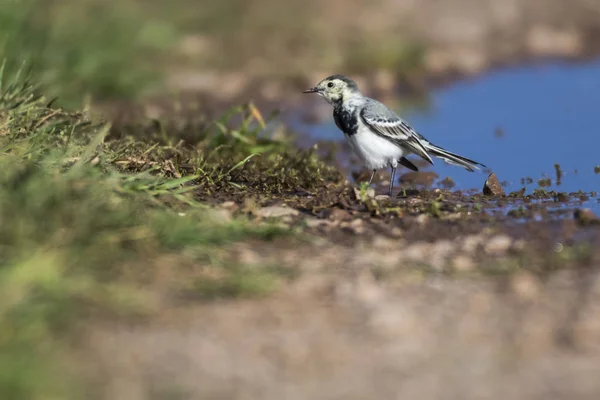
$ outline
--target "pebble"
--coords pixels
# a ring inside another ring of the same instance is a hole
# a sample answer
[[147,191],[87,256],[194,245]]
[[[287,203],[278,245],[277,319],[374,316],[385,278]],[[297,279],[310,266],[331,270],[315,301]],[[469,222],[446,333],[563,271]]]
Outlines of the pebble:
[[404,252],[405,257],[411,260],[416,261],[420,261],[426,259],[430,253],[431,249],[431,244],[424,242],[417,242],[407,247]]
[[265,218],[277,218],[287,216],[294,216],[299,215],[299,211],[285,206],[267,206],[269,207],[264,207],[256,211],[256,215]]
[[497,177],[494,173],[491,173],[486,180],[484,184],[483,190],[483,194],[487,196],[501,196],[506,194],[500,183]]
[[371,274],[362,274],[358,276],[353,289],[353,296],[358,300],[365,305],[371,305],[380,302],[384,295],[382,288],[376,283]]
[[403,236],[403,231],[399,228],[395,227],[390,230],[390,235],[394,236],[395,237],[399,238]]
[[425,225],[429,220],[429,216],[425,214],[421,214],[416,217],[416,222],[421,225]]
[[474,252],[478,247],[479,245],[483,243],[484,239],[485,238],[481,235],[469,235],[464,238],[462,246],[463,251],[470,253]]
[[332,221],[325,219],[311,218],[307,218],[305,221],[307,227],[312,228],[316,228],[324,226],[330,226],[332,225]]
[[356,219],[350,222],[345,222],[340,225],[343,228],[348,228],[352,230],[355,234],[361,234],[365,232],[364,221],[361,219]]
[[336,221],[343,221],[348,220],[353,217],[346,211],[339,208],[334,208],[329,214],[328,218],[331,220]]
[[503,254],[507,252],[511,246],[513,241],[512,238],[506,235],[498,235],[491,238],[485,243],[484,248],[486,253],[498,255]]
[[452,252],[455,246],[451,241],[447,240],[439,240],[433,244],[432,248],[427,256],[426,260],[434,269],[439,271],[443,270],[447,262],[448,255]]
[[526,44],[529,48],[531,52],[544,56],[571,56],[581,54],[583,47],[583,38],[580,32],[575,29],[558,29],[548,26],[538,25],[531,27],[526,39]]
[[452,264],[453,267],[456,272],[470,272],[474,270],[475,268],[475,264],[473,260],[469,257],[465,255],[459,255],[453,259]]
[[511,288],[520,299],[526,301],[530,301],[538,297],[541,291],[540,284],[539,280],[532,274],[528,272],[523,272],[516,275],[512,278],[511,284]]
[[223,208],[228,209],[237,209],[237,205],[235,202],[231,201],[227,201],[221,204],[222,209]]
[[396,240],[390,239],[386,237],[381,235],[378,235],[373,238],[372,246],[377,249],[391,249],[396,246],[397,246],[398,241]]
[[600,223],[600,219],[594,212],[587,208],[583,209],[578,209],[574,211],[574,219],[578,222],[583,225],[594,224]]

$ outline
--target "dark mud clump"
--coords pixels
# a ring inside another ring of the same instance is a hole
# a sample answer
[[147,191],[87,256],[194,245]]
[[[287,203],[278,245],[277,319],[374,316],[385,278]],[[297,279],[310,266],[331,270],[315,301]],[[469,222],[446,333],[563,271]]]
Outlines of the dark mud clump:
[[483,189],[483,194],[487,196],[501,196],[505,194],[504,190],[501,185],[494,173],[491,173],[488,177],[485,182]]

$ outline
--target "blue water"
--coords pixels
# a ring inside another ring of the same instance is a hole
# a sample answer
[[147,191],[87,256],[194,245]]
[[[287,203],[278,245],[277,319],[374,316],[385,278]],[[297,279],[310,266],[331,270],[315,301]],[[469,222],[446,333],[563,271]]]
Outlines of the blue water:
[[[431,141],[447,149],[486,164],[501,180],[507,182],[506,191],[512,191],[526,187],[529,192],[538,187],[538,179],[548,177],[552,179],[552,186],[546,189],[568,192],[582,191],[587,192],[600,191],[600,174],[594,173],[594,167],[600,164],[600,60],[584,64],[562,64],[558,63],[514,68],[493,72],[471,80],[466,80],[433,92],[427,110],[402,111],[401,115],[418,131]],[[449,176],[456,182],[456,189],[482,188],[487,173],[471,173],[458,167],[450,166],[438,160],[432,169],[442,178]],[[304,125],[300,128],[315,139],[342,140],[343,138],[331,118],[320,124]],[[555,163],[559,163],[564,174],[560,186],[555,183]],[[522,178],[531,177],[534,183],[522,184]],[[323,101],[319,97],[313,101]],[[323,102],[322,107],[330,107]],[[503,135],[497,134],[499,128]]]

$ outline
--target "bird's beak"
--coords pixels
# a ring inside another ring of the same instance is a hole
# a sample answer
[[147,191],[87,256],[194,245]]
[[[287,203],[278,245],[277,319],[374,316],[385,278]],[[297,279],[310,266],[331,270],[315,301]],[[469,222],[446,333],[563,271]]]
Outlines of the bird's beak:
[[323,90],[317,87],[314,87],[303,91],[303,93],[318,93],[322,91]]

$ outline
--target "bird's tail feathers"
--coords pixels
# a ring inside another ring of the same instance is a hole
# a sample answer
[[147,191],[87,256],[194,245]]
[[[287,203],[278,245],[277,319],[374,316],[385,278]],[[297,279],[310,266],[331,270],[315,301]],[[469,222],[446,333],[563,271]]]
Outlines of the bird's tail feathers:
[[460,166],[472,172],[480,169],[480,167],[486,168],[486,166],[478,162],[448,151],[438,146],[426,142],[427,143],[423,143],[430,154],[435,156],[441,159],[447,163],[456,166]]

